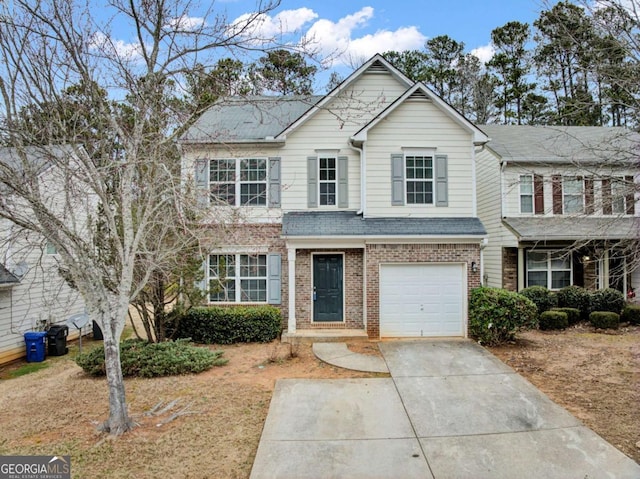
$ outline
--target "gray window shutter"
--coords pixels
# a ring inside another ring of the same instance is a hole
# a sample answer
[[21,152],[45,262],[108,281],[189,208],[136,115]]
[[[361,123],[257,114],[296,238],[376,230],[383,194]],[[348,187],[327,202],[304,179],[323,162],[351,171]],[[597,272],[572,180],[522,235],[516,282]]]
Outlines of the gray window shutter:
[[281,254],[274,253],[268,255],[268,304],[281,304]]
[[268,173],[269,177],[269,190],[268,192],[269,202],[268,206],[276,208],[281,207],[281,164],[280,157],[269,157],[269,169]]
[[436,207],[448,206],[448,190],[447,155],[436,155],[435,160],[436,166],[435,170],[436,176]]
[[202,291],[206,291],[208,289],[207,286],[207,282],[208,266],[209,268],[208,261],[208,256],[202,263],[202,268],[203,276],[200,280],[195,282],[194,286]]
[[307,169],[308,191],[308,208],[314,208],[318,206],[318,160],[316,156],[311,156],[307,158]]
[[348,197],[348,157],[344,156],[340,156],[338,159],[338,208],[348,208],[349,204]]
[[392,154],[391,159],[392,192],[392,205],[397,206],[401,206],[405,204],[404,180],[405,176],[404,163],[404,158],[403,154]]
[[198,206],[207,206],[209,202],[210,191],[209,186],[209,159],[197,159],[195,162],[195,181]]

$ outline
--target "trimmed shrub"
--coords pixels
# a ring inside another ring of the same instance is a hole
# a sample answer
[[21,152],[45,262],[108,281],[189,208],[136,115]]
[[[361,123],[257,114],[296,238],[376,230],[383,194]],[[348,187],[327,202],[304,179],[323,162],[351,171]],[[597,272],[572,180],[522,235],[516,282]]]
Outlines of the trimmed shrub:
[[634,325],[640,325],[640,305],[627,304],[624,308],[620,317],[621,321],[628,322]]
[[520,294],[497,288],[480,287],[472,290],[469,305],[469,335],[482,344],[489,345],[498,345],[514,339],[516,334],[519,330],[537,328],[537,307],[531,300]]
[[[201,372],[216,366],[221,366],[227,363],[227,359],[221,358],[223,351],[210,351],[210,350],[192,345],[186,340],[181,340],[158,343],[151,343],[136,339],[130,339],[120,342],[120,351],[123,376],[148,377],[167,376]],[[88,374],[94,376],[105,376],[105,361],[103,348],[96,348],[89,352],[81,354],[76,357],[76,363]]]
[[604,329],[617,329],[619,326],[619,321],[620,317],[617,313],[606,311],[595,311],[590,314],[589,318],[592,325],[597,328]]
[[546,330],[565,329],[569,325],[568,314],[565,312],[557,310],[550,310],[542,313],[539,317],[539,326],[541,330]]
[[578,309],[565,307],[566,308],[552,308],[551,311],[557,311],[567,313],[568,323],[570,326],[579,322],[581,318],[581,314]]
[[519,294],[520,294],[530,299],[536,305],[538,313],[539,314],[549,310],[557,305],[557,299],[555,294],[542,286],[531,286],[520,291]]
[[620,291],[610,288],[599,290],[594,292],[591,297],[591,311],[607,311],[616,313],[620,313],[624,307],[625,303],[625,297]]
[[573,308],[580,311],[580,318],[583,320],[587,320],[591,311],[591,295],[588,290],[577,286],[568,286],[561,289],[556,293],[557,299],[557,306],[560,308]]
[[208,344],[230,344],[244,342],[269,342],[277,338],[281,330],[282,317],[279,309],[272,306],[252,306],[250,307],[211,307],[191,308],[179,321],[174,336],[180,338],[191,338],[194,342]]

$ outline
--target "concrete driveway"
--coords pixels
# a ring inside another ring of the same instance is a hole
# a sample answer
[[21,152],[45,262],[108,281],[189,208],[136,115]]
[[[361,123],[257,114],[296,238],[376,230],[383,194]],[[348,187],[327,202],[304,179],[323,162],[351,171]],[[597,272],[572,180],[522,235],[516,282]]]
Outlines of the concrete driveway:
[[464,478],[576,478],[640,478],[640,466],[602,439],[491,354],[470,341],[399,341],[379,343],[392,378],[332,380],[281,380],[277,382],[251,475],[251,479],[274,478],[430,478],[441,479]]

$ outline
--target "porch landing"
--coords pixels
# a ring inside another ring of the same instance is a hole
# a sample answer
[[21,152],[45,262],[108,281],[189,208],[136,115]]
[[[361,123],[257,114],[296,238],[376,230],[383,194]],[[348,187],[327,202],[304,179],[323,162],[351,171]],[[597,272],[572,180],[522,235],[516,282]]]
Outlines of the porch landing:
[[282,343],[290,343],[294,344],[299,343],[334,342],[368,341],[367,332],[363,329],[346,329],[299,329],[294,333],[289,333],[288,330],[284,330],[281,337]]

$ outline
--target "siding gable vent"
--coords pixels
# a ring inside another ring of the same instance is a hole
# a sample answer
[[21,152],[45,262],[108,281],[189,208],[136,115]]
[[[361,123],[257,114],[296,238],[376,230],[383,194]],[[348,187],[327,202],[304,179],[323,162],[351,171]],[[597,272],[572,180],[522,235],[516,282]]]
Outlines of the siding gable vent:
[[417,101],[415,100],[422,101],[428,101],[430,100],[422,90],[418,89],[410,95],[407,99],[407,100],[412,101]]
[[383,63],[378,60],[374,62],[367,68],[366,73],[383,74],[390,73],[387,69],[383,64]]

